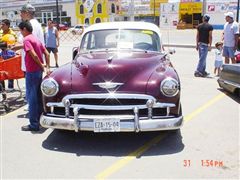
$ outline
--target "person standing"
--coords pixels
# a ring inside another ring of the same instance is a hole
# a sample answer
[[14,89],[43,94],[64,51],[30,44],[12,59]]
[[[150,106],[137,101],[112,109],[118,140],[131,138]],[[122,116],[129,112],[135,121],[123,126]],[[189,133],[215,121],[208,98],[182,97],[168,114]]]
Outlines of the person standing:
[[206,72],[206,60],[208,52],[209,51],[211,50],[212,40],[212,35],[213,27],[212,25],[208,23],[210,19],[210,16],[206,14],[203,17],[203,23],[199,24],[197,28],[196,43],[196,49],[199,53],[199,60],[196,71],[195,70],[194,76],[197,77],[205,77],[209,75],[210,74]]
[[[44,35],[43,30],[40,23],[38,21],[34,16],[35,16],[35,7],[28,3],[28,4],[23,5],[20,11],[20,16],[23,22],[24,21],[29,21],[31,24],[33,29],[32,34],[39,39],[42,44],[46,44],[44,42]],[[18,41],[18,45],[17,45],[11,49],[15,50],[18,50],[23,48],[23,37],[24,36],[20,35]],[[26,72],[25,59],[25,53],[26,52],[22,51],[22,56],[21,67],[22,71]],[[26,101],[28,101],[28,93],[26,89]],[[28,110],[28,103],[25,109],[26,110]]]
[[217,42],[215,45],[216,48],[215,53],[215,57],[214,68],[215,66],[214,70],[214,74],[217,76],[221,75],[220,74],[221,67],[223,63],[222,52],[223,47],[223,43],[221,42]]
[[[10,45],[11,45],[11,46],[15,44],[17,41],[17,36],[15,32],[10,28],[10,20],[6,19],[3,19],[1,23],[0,39],[0,43],[1,42],[3,41],[3,37],[6,35],[12,35],[10,36],[15,37],[11,40],[11,44],[7,44]],[[14,80],[10,79],[12,80],[8,80],[8,89],[9,91],[13,91],[14,89]]]
[[239,30],[239,26],[237,22],[234,21],[234,16],[233,12],[228,12],[224,14],[226,22],[224,26],[223,37],[223,55],[225,58],[225,63],[228,64],[229,64],[229,57],[234,65],[235,62],[236,64],[235,56],[234,54],[237,49],[238,45]]
[[58,55],[59,39],[59,33],[57,29],[54,25],[53,21],[50,19],[48,19],[48,24],[45,30],[45,39],[46,47],[49,53],[51,53],[51,51],[54,55],[55,63],[56,67],[60,67],[58,65]]
[[26,88],[28,93],[29,113],[29,118],[30,124],[25,126],[22,126],[22,131],[38,131],[40,126],[39,124],[40,116],[43,110],[40,85],[42,80],[42,74],[44,70],[43,54],[44,54],[46,62],[46,69],[48,75],[49,73],[49,54],[44,45],[32,34],[33,28],[30,22],[26,21],[22,21],[19,25],[19,27],[20,31],[24,38],[23,44],[25,53],[26,76]]

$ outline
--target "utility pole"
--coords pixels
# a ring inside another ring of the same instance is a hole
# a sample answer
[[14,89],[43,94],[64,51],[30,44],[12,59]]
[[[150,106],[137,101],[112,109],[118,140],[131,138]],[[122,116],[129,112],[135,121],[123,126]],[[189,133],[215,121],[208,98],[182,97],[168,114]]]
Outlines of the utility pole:
[[130,5],[130,21],[134,21],[134,0],[131,0]]
[[56,0],[56,15],[57,13],[56,17],[57,25],[57,29],[59,29],[59,13],[58,0]]
[[154,13],[154,24],[156,24],[156,20],[155,9],[155,0],[154,0],[153,4],[154,3],[153,7]]
[[203,6],[202,9],[203,7],[202,12],[203,15],[206,14],[206,0],[203,0]]
[[237,7],[237,14],[236,21],[239,22],[239,10],[240,0],[238,0]]

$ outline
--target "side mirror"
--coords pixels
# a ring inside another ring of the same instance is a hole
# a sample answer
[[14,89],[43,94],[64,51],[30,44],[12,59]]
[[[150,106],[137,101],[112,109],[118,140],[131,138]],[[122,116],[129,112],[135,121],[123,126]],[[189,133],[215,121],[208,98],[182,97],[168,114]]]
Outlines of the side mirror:
[[72,59],[73,61],[78,53],[78,47],[74,47],[72,50]]
[[177,52],[176,51],[174,48],[169,48],[169,54],[173,54]]

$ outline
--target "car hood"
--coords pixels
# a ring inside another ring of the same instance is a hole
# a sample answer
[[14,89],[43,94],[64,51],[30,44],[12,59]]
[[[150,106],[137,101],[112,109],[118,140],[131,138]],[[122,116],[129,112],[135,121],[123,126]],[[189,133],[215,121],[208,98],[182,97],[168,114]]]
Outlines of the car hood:
[[157,68],[165,66],[163,62],[164,56],[162,53],[144,52],[135,52],[113,53],[100,52],[84,54],[79,55],[73,62],[72,67],[72,93],[79,93],[104,92],[114,91],[123,92],[142,93],[146,93],[147,84],[153,72],[156,72]]

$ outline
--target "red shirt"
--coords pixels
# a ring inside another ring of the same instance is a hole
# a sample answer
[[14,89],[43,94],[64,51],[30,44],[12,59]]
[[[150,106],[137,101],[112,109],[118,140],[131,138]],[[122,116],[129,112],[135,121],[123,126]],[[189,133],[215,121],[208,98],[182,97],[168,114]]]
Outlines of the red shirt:
[[33,50],[34,50],[38,57],[42,64],[43,62],[43,57],[44,47],[40,41],[32,34],[29,35],[25,37],[23,42],[24,46],[24,50],[26,53],[25,60],[26,68],[26,72],[35,72],[42,71],[41,67],[37,64],[28,52],[28,51]]

